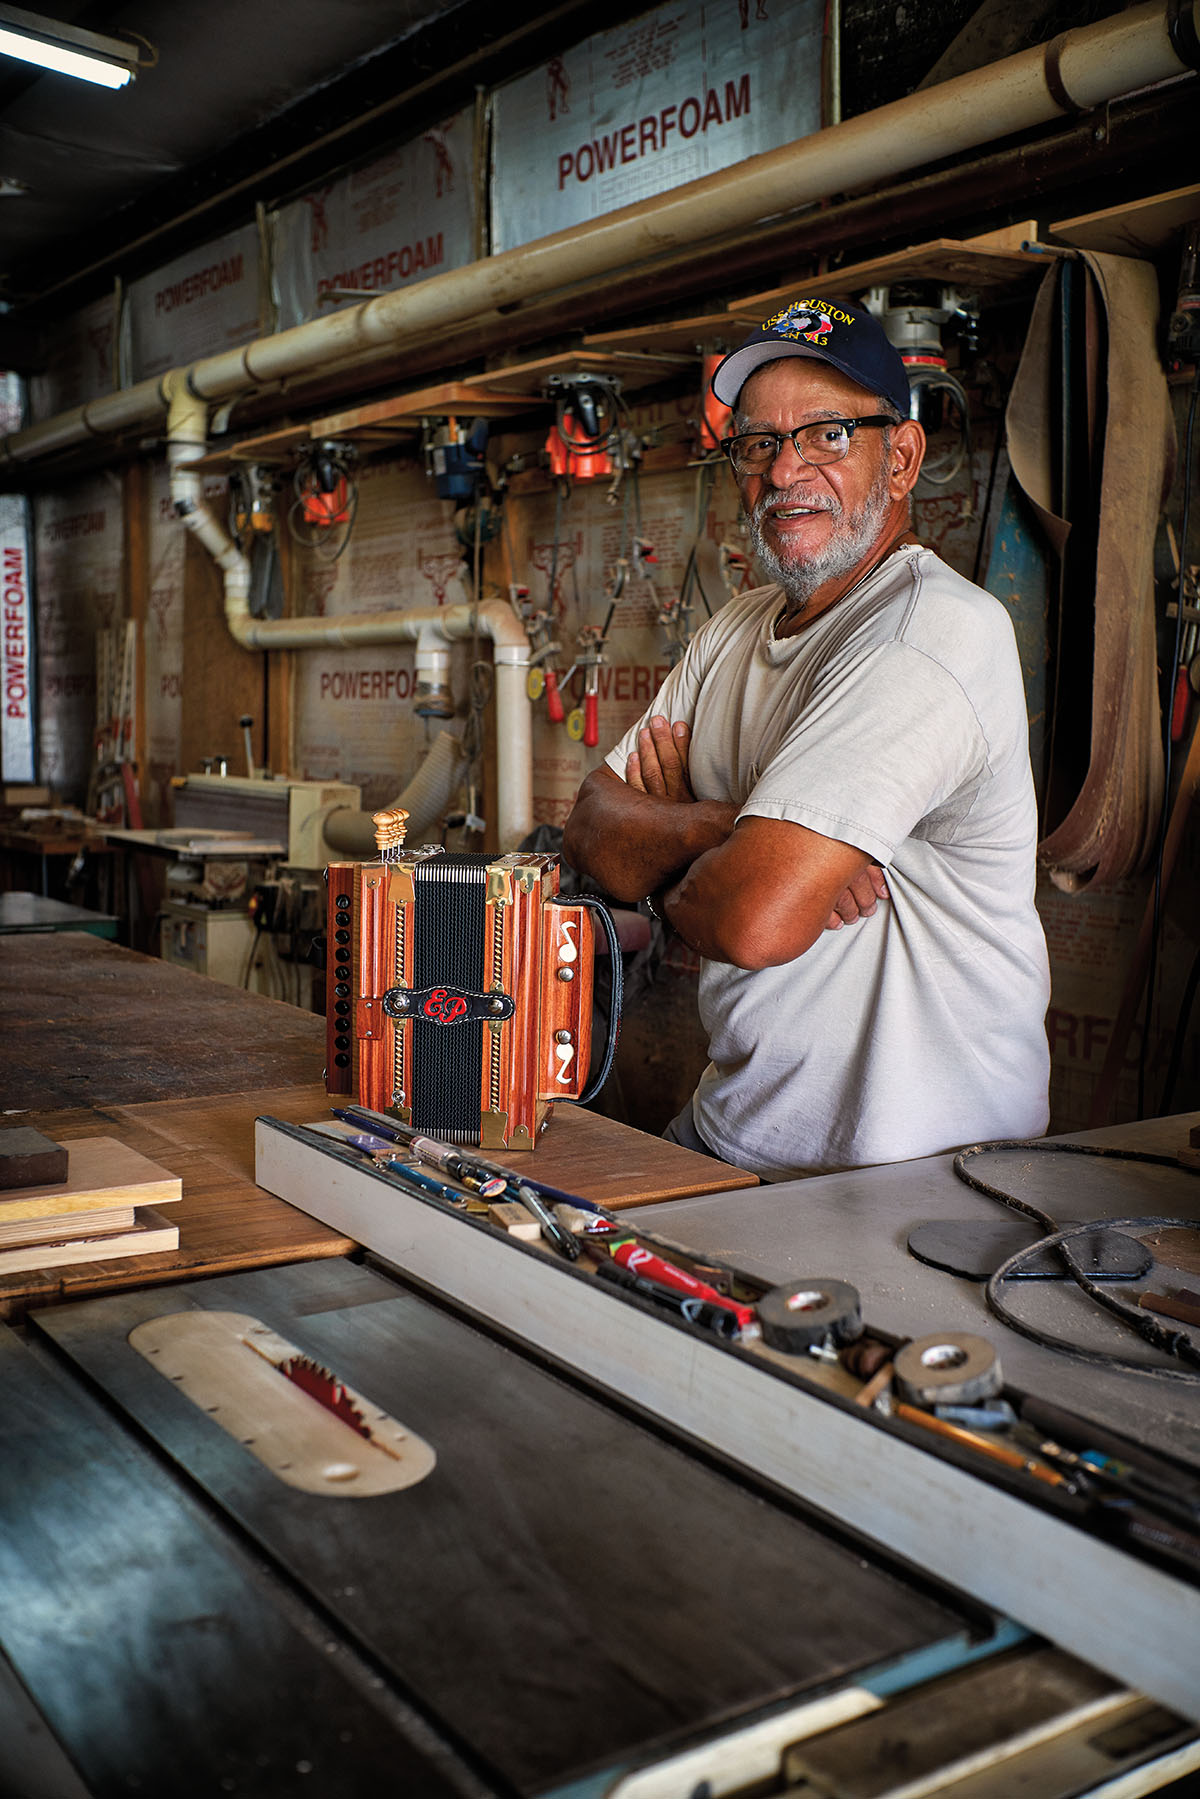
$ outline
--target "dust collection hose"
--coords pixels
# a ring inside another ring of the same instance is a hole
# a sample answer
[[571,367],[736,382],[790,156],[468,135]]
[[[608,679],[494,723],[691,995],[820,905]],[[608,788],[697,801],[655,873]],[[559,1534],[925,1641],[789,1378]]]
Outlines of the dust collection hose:
[[[394,799],[388,802],[389,809],[403,809],[409,813],[408,836],[415,840],[446,814],[459,782],[463,760],[462,746],[457,736],[450,730],[441,730],[407,787]],[[341,807],[330,814],[324,825],[325,846],[334,854],[370,860],[377,854],[373,813]]]

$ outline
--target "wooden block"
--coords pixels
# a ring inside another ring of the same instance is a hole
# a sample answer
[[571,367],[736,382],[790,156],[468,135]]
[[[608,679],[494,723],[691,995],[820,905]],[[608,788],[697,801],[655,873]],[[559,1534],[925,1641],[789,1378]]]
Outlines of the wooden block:
[[508,1234],[524,1240],[537,1241],[541,1235],[541,1228],[538,1222],[522,1203],[514,1202],[499,1202],[488,1207],[488,1217],[491,1222]]
[[0,1250],[0,1274],[134,1256],[178,1248],[179,1228],[150,1207],[136,1209],[133,1229],[96,1237],[82,1237],[64,1241]]
[[106,1210],[129,1204],[164,1204],[182,1198],[182,1179],[112,1137],[91,1137],[66,1143],[69,1163],[67,1182],[23,1189],[11,1195],[0,1196],[0,1223]]
[[40,1132],[26,1126],[0,1130],[0,1189],[12,1190],[64,1183],[68,1177],[68,1151]]

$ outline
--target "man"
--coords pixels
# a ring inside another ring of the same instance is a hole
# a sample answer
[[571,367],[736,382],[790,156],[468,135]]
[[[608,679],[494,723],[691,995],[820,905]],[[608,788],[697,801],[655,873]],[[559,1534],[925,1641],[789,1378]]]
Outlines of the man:
[[1047,1126],[1047,954],[1034,903],[1035,816],[1022,679],[1010,621],[998,602],[954,573],[909,533],[910,499],[925,448],[921,426],[910,419],[905,365],[867,311],[799,301],[765,324],[717,368],[712,391],[735,410],[728,452],[767,586],[731,601],[699,632],[648,713],[584,782],[565,831],[565,855],[623,901],[650,895],[666,920],[701,956],[700,1009],[712,1056],[690,1104],[666,1133],[773,1179],[932,1154],[977,1139],[1041,1134]]

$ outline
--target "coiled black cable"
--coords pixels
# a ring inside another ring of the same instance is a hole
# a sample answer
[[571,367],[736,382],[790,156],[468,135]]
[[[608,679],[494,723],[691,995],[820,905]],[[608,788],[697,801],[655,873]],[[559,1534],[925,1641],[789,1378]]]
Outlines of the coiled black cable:
[[1030,1140],[1006,1140],[969,1146],[954,1156],[954,1173],[968,1186],[1036,1222],[1046,1234],[1037,1242],[1009,1257],[985,1284],[985,1298],[990,1311],[1006,1325],[1031,1340],[1100,1366],[1191,1384],[1200,1384],[1200,1375],[1181,1368],[1165,1368],[1084,1347],[1036,1327],[1019,1318],[1000,1297],[1003,1285],[1026,1261],[1050,1248],[1062,1248],[1065,1267],[1081,1290],[1134,1331],[1152,1347],[1200,1369],[1200,1348],[1186,1332],[1168,1328],[1152,1315],[1121,1303],[1114,1294],[1087,1275],[1066,1246],[1073,1238],[1104,1229],[1196,1228],[1196,1220],[1174,1217],[1150,1217],[1090,1220],[1061,1231],[1055,1219],[1034,1205],[967,1172],[966,1161],[987,1152],[1075,1154],[1182,1169],[1176,1157],[1098,1145]]

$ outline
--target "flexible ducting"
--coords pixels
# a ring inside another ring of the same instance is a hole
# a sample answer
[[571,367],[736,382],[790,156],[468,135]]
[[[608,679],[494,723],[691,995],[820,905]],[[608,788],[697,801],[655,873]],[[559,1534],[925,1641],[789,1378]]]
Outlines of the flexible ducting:
[[[442,729],[404,790],[386,804],[389,809],[399,808],[408,812],[407,838],[411,843],[419,843],[426,832],[444,817],[460,783],[463,760],[461,742],[452,731]],[[370,812],[344,808],[333,811],[325,821],[324,832],[327,847],[335,854],[358,860],[372,858],[377,846]]]

